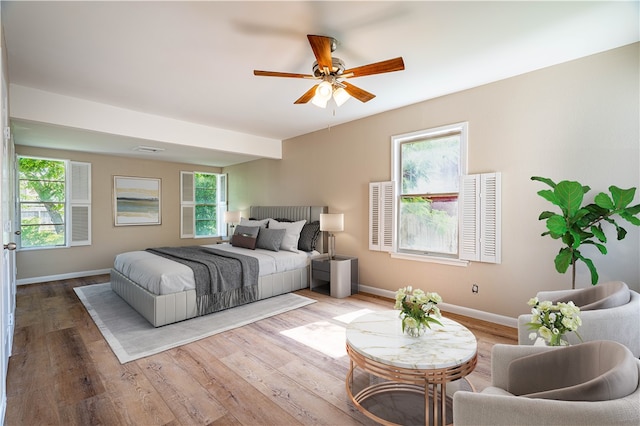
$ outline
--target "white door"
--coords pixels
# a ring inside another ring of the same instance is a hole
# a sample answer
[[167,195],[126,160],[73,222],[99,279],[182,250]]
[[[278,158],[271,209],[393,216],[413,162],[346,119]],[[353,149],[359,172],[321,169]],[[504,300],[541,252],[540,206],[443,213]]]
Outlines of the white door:
[[15,256],[15,236],[13,222],[15,208],[14,200],[15,188],[14,183],[15,179],[14,166],[15,162],[14,147],[9,130],[8,97],[8,86],[5,77],[5,68],[2,62],[2,49],[0,49],[0,64],[1,86],[0,104],[1,114],[0,121],[2,136],[2,150],[0,150],[0,158],[2,182],[0,186],[0,225],[2,229],[3,250],[0,259],[0,371],[0,424],[4,423],[4,416],[6,409],[6,383],[8,363],[13,341],[16,279]]

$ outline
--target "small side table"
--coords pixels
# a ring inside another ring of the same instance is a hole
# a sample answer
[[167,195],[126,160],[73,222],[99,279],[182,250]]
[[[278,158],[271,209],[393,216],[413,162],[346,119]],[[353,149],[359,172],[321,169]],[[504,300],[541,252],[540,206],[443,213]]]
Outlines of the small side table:
[[[330,259],[326,256],[316,258],[311,260],[311,271],[310,290],[315,291],[321,291],[325,289],[324,293],[328,293],[331,297],[342,298],[347,297],[358,292],[358,259],[355,257],[336,255],[334,259]],[[325,290],[328,286],[328,291]]]

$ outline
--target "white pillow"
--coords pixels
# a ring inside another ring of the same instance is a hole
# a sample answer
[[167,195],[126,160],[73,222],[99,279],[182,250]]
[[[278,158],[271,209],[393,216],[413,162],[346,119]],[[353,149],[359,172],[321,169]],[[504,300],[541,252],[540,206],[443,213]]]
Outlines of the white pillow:
[[239,225],[246,226],[255,227],[257,226],[262,228],[266,228],[268,223],[270,219],[256,220],[252,220],[245,218],[241,218]]
[[281,250],[284,250],[298,253],[298,242],[302,228],[306,222],[306,220],[303,220],[295,222],[279,222],[273,219],[269,219],[269,223],[268,228],[273,229],[286,229],[285,235],[281,244]]

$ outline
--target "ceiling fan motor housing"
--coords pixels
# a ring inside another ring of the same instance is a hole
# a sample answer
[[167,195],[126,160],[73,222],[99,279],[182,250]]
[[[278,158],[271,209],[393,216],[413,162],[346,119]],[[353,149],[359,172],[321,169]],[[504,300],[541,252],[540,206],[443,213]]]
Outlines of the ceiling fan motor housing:
[[[338,58],[332,57],[332,68],[329,73],[331,75],[336,77],[342,75],[345,69],[345,65],[343,61]],[[324,70],[320,69],[317,61],[315,61],[312,68],[314,77],[321,78],[325,75]]]

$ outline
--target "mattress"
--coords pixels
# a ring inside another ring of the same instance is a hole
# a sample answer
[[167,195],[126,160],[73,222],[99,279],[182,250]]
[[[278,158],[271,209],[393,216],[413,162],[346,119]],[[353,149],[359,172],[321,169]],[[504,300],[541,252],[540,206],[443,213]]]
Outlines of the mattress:
[[[186,290],[195,289],[195,282],[192,269],[182,264],[146,251],[133,251],[116,255],[114,263],[114,268],[130,280],[138,284],[150,292],[157,295],[163,295],[181,292]],[[300,252],[280,251],[276,252],[262,249],[251,250],[224,244],[202,246],[243,254],[257,258],[259,265],[259,276],[264,276],[276,273],[294,270],[308,266],[311,256],[319,252]]]

